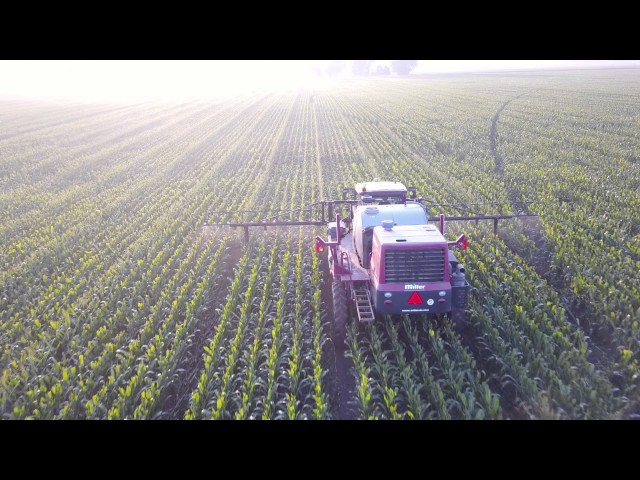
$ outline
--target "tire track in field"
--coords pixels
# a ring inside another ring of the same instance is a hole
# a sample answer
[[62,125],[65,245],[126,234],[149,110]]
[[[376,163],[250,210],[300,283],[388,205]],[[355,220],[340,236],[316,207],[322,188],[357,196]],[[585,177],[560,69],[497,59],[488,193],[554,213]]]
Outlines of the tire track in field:
[[321,200],[325,198],[325,193],[322,174],[321,151],[319,141],[318,122],[316,106],[313,102],[313,94],[310,101],[310,108],[312,115],[313,132],[315,139],[315,165],[317,172],[317,176],[318,186],[320,193],[320,198]]
[[506,191],[507,196],[512,204],[517,201],[517,197],[508,185],[505,179],[504,166],[504,160],[499,153],[497,147],[497,124],[501,113],[511,102],[521,97],[527,93],[527,91],[506,101],[499,107],[492,118],[489,134],[490,148],[493,158],[494,158],[495,170],[498,176],[502,182]]
[[[550,252],[542,233],[542,229],[539,218],[534,217],[520,219],[523,225],[523,231],[527,237],[532,239],[536,246],[536,254],[529,256],[518,245],[506,238],[502,237],[512,251],[524,258],[528,258],[528,262],[542,278],[543,278],[560,293],[561,289],[556,276],[552,274]],[[503,184],[510,202],[512,204],[519,200],[506,181],[504,170],[504,160],[499,153],[497,147],[497,124],[501,113],[512,101],[516,100],[530,92],[525,92],[506,101],[499,107],[492,118],[489,136],[491,152],[494,158],[496,172]]]

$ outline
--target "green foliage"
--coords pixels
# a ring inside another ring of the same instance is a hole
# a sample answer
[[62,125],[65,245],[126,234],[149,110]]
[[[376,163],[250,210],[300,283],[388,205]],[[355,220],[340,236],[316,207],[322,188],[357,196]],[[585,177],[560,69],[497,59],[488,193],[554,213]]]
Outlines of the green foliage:
[[[234,211],[252,210],[243,220],[269,218],[325,198],[340,197],[341,187],[372,178],[403,181],[434,205],[429,214],[512,213],[517,201],[535,201],[531,209],[540,213],[536,228],[518,221],[500,225],[500,237],[493,236],[490,226],[448,223],[448,238],[466,232],[470,248],[460,255],[473,287],[464,335],[456,335],[448,318],[385,318],[371,326],[348,325],[347,340],[354,388],[349,399],[361,419],[623,418],[640,405],[640,229],[640,142],[637,138],[640,84],[636,70],[571,75],[466,77],[359,80],[358,88],[292,92],[174,105],[54,105],[1,101],[3,133],[0,145],[0,415],[4,419],[150,419],[154,418],[323,419],[338,417],[328,354],[320,262],[310,245],[321,229],[255,230],[247,248],[232,231],[200,229],[204,222],[234,220]],[[305,212],[296,210],[289,218],[303,218]]]

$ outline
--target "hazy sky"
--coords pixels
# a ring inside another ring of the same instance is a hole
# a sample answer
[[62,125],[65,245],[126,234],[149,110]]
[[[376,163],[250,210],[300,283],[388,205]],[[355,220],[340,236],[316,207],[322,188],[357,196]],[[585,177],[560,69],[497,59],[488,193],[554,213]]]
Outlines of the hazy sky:
[[[330,81],[326,78],[319,78],[314,73],[326,67],[328,60],[194,60],[104,60],[0,60],[0,95],[17,95],[31,97],[70,98],[81,100],[142,100],[158,98],[178,99],[199,96],[212,96],[243,93],[262,90],[289,89],[304,86],[320,87]],[[414,73],[430,73],[532,68],[536,69],[569,66],[591,66],[612,61],[513,60],[420,60]],[[616,61],[631,63],[640,67],[640,61]],[[382,64],[389,61],[376,61]],[[343,73],[350,72],[348,67]]]

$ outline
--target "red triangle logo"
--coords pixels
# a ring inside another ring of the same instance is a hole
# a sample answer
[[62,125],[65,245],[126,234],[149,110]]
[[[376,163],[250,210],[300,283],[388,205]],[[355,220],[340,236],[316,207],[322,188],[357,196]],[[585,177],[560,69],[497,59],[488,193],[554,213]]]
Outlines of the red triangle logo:
[[419,305],[423,304],[423,302],[422,298],[418,292],[414,291],[411,295],[408,300],[408,304],[411,305]]

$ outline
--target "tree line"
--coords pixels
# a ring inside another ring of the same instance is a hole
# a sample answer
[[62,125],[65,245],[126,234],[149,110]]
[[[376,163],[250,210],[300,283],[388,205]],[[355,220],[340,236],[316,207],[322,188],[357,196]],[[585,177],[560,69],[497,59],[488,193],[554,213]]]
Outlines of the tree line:
[[316,73],[320,75],[336,76],[344,73],[350,68],[353,74],[359,76],[372,76],[370,75],[384,76],[393,74],[400,75],[409,75],[418,65],[418,60],[391,60],[389,65],[375,65],[376,60],[353,60],[349,61],[341,60],[332,60],[323,68],[317,68]]

